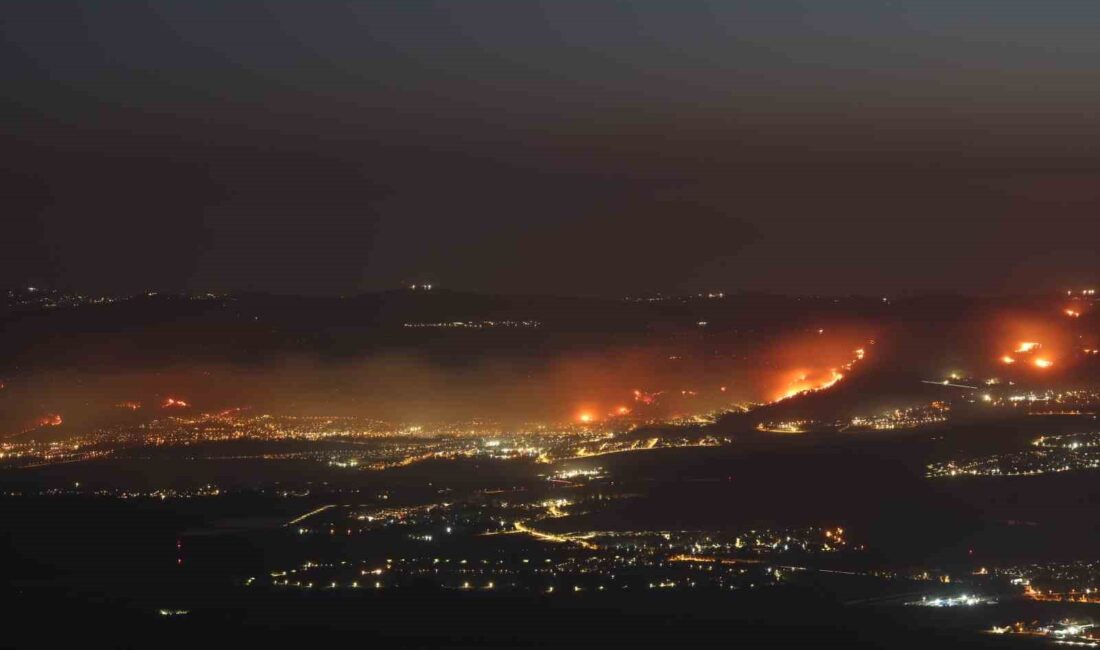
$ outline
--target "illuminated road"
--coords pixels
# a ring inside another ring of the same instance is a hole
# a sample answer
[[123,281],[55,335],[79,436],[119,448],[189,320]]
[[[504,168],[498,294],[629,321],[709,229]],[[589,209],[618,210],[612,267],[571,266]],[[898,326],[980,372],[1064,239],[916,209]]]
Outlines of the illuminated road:
[[297,524],[315,515],[335,507],[335,504],[328,504],[330,505],[325,505],[304,514],[284,524],[286,526]]
[[560,535],[548,533],[527,527],[525,523],[517,521],[515,525],[516,532],[527,534],[539,540],[555,543],[573,543],[590,550],[597,550],[598,546],[583,539],[567,535]]

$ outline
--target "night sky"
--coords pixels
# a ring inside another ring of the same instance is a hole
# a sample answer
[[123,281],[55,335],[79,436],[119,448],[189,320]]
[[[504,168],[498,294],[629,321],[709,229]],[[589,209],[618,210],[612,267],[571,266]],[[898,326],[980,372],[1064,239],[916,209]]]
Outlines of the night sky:
[[0,211],[0,287],[35,283],[90,292],[191,289],[344,294],[422,281],[477,291],[618,296],[652,291],[757,290],[793,293],[1008,292],[1044,290],[1091,282],[1100,263],[1100,4],[1081,0],[857,2],[852,1],[458,2],[242,2],[195,0],[149,2],[8,0],[0,11]]

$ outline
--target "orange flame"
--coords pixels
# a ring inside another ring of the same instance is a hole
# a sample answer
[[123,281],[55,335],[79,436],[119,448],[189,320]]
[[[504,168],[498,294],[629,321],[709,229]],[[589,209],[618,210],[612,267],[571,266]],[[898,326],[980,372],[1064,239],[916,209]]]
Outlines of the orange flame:
[[60,426],[63,422],[62,416],[57,414],[48,414],[38,419],[35,424],[38,427]]
[[834,385],[844,378],[844,374],[833,368],[823,375],[812,375],[803,371],[795,371],[794,377],[787,382],[787,387],[775,396],[774,401],[780,401],[804,394],[826,389]]

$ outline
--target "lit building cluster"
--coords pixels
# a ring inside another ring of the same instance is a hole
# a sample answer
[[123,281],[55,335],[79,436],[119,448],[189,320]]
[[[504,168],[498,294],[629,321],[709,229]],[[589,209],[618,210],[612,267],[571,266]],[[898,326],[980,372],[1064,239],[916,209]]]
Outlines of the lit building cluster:
[[[924,381],[928,383],[970,390],[952,400],[957,403],[979,404],[985,408],[1007,408],[1029,415],[1094,415],[1100,407],[1100,391],[1086,388],[1068,389],[1042,388],[1025,388],[1012,382],[1005,383],[999,378],[989,378],[980,382],[961,378],[941,381]],[[969,385],[953,383],[955,381],[970,381],[978,385]],[[950,406],[947,402],[938,403]]]
[[429,584],[444,590],[479,592],[488,590],[571,595],[602,591],[749,590],[770,587],[825,569],[817,562],[859,557],[864,547],[851,545],[846,530],[839,526],[705,530],[625,530],[575,529],[572,525],[631,495],[617,492],[603,469],[561,469],[545,477],[552,480],[544,488],[474,491],[465,497],[408,505],[322,505],[287,520],[282,530],[291,544],[299,543],[304,559],[288,567],[272,567],[266,575],[241,577],[243,586],[312,591],[370,589],[388,591]]
[[917,601],[912,601],[906,604],[910,605],[939,608],[944,607],[971,607],[981,605],[995,604],[998,602],[996,598],[978,595],[966,594],[962,594],[957,596],[941,597],[934,597],[930,598],[926,596]]
[[785,434],[798,434],[812,432],[855,432],[869,430],[913,429],[925,426],[940,424],[948,421],[951,408],[949,403],[942,401],[934,401],[929,404],[891,410],[868,416],[855,416],[847,420],[825,421],[809,419],[801,419],[766,421],[757,424],[755,429],[761,432]]
[[867,417],[853,417],[848,423],[848,428],[857,429],[890,430],[895,429],[908,429],[944,423],[949,419],[950,405],[943,401],[934,401],[929,404],[920,406],[893,410]]
[[76,481],[66,487],[46,487],[29,491],[1,491],[0,496],[11,497],[91,496],[124,499],[147,499],[168,500],[203,498],[222,496],[231,493],[211,483],[193,488],[164,487],[151,489],[117,488],[107,488],[103,487],[87,488]]
[[1034,446],[1043,448],[1058,449],[1076,450],[1084,448],[1093,448],[1100,447],[1100,432],[1087,432],[1083,433],[1077,433],[1057,435],[1049,435],[1041,436],[1032,442]]
[[1092,414],[1100,405],[1100,391],[1089,389],[1075,389],[1065,390],[1047,389],[1045,390],[1031,390],[1023,392],[1011,392],[991,397],[992,404],[1020,409],[1032,415],[1071,415]]
[[[70,308],[95,305],[104,305],[158,296],[158,292],[148,292],[135,295],[119,296],[92,296],[33,286],[18,289],[11,289],[4,292],[5,306],[12,310],[26,310]],[[226,294],[204,292],[198,293],[176,294],[172,296],[189,300],[212,300],[229,298]]]
[[[314,460],[338,469],[385,470],[433,460],[480,458],[496,460],[533,460],[541,463],[627,452],[678,447],[710,447],[729,443],[729,439],[704,434],[687,426],[670,425],[659,434],[642,434],[639,426],[655,422],[611,418],[597,422],[533,423],[510,428],[488,420],[466,420],[425,425],[396,424],[360,417],[269,415],[232,408],[223,412],[159,417],[144,424],[109,427],[56,442],[31,438],[0,443],[0,467],[33,467],[106,458],[135,457],[155,449],[162,455],[176,450],[190,459]],[[187,401],[170,398],[161,404],[161,410],[187,412]],[[222,450],[218,443],[263,443],[233,447],[232,454]],[[307,444],[324,441],[326,446]]]
[[1019,621],[1005,625],[995,625],[987,631],[993,634],[1004,635],[1016,635],[1049,639],[1059,645],[1090,647],[1100,647],[1100,636],[1094,623],[1075,619],[1063,619],[1057,621],[1042,623],[1035,621]]
[[725,297],[724,291],[709,291],[688,295],[668,295],[660,293],[644,296],[634,296],[625,298],[626,301],[633,302],[686,302],[701,299],[708,300],[721,299]]
[[756,430],[767,433],[794,434],[799,434],[808,432],[813,430],[826,428],[825,424],[819,421],[810,419],[794,419],[796,420],[774,421],[767,421],[761,422],[756,425]]
[[562,469],[546,476],[548,481],[571,485],[580,484],[584,482],[602,480],[608,477],[603,468],[597,467],[598,468],[584,469],[578,468]]
[[409,328],[450,329],[483,329],[506,328],[537,328],[542,326],[538,320],[479,320],[477,321],[419,322],[404,322],[402,327]]
[[1051,561],[1009,566],[992,570],[994,574],[1009,579],[1011,583],[1024,588],[1023,596],[1032,600],[1057,602],[1100,603],[1100,560],[1091,559],[1072,561]]
[[1030,476],[1081,470],[1091,470],[1100,469],[1100,450],[1093,446],[1079,444],[1077,445],[1056,446],[1052,443],[1039,445],[1034,449],[1011,451],[962,460],[949,460],[928,464],[927,476],[932,477],[979,476],[989,477]]
[[608,439],[589,444],[567,447],[559,456],[542,456],[543,461],[584,458],[619,453],[659,449],[693,447],[715,447],[730,443],[730,438],[701,434],[690,435],[666,434],[643,438],[633,437]]
[[[591,495],[578,502],[557,498],[531,502],[485,501],[377,509],[369,511],[341,508],[322,508],[305,515],[316,521],[296,520],[289,527],[294,535],[343,536],[369,534],[421,543],[393,555],[352,559],[308,560],[290,568],[274,569],[256,584],[283,589],[399,589],[426,580],[446,590],[501,590],[570,594],[602,590],[749,589],[776,585],[814,567],[805,564],[820,555],[850,551],[842,528],[755,529],[736,532],[692,531],[592,531],[557,533],[537,529],[537,522],[567,517],[564,508],[591,506],[610,497]],[[518,546],[500,544],[517,537],[527,541]],[[256,578],[245,580],[250,587]]]
[[31,286],[20,290],[7,290],[6,295],[6,306],[10,309],[50,309],[88,305],[115,303],[120,298],[105,296],[87,296],[80,294],[73,294]]

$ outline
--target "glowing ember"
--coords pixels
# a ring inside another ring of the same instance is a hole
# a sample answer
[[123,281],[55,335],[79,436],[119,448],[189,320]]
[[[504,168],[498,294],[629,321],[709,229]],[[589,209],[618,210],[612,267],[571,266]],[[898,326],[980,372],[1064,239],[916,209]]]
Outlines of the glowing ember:
[[1078,318],[1081,314],[1080,312],[1072,309],[1065,309],[1064,312],[1066,315],[1072,318]]
[[1017,361],[1012,357],[1008,355],[1005,355],[1001,357],[1001,362],[1005,364],[1013,364]]
[[1048,368],[1053,366],[1053,362],[1047,359],[1043,358],[1036,358],[1033,362],[1036,367],[1041,368]]
[[167,398],[161,407],[166,408],[182,408],[187,407],[190,405],[185,401],[173,398]]
[[1015,351],[1017,353],[1028,353],[1036,350],[1040,348],[1041,344],[1037,342],[1032,342],[1021,342],[1018,346]]

